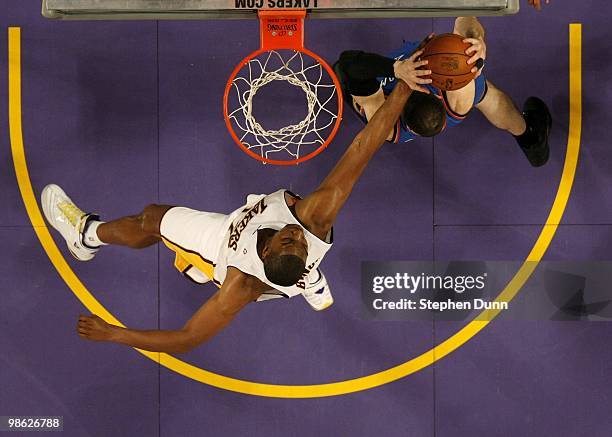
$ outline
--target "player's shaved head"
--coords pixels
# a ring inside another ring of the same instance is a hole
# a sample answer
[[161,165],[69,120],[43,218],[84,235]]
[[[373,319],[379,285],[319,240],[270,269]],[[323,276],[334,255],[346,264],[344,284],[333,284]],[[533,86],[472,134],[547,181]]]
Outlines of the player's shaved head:
[[290,286],[296,284],[300,279],[305,271],[305,261],[297,255],[280,255],[270,254],[263,259],[263,261],[265,274],[268,280],[275,284],[282,286]]
[[446,114],[442,102],[436,95],[413,91],[404,108],[401,118],[402,122],[406,124],[410,130],[419,135],[425,137],[430,137],[436,135],[441,132],[444,127]]
[[305,270],[306,262],[308,254],[308,244],[305,237],[303,228],[295,224],[288,224],[278,231],[268,239],[262,252],[265,276],[273,283],[282,286],[290,286],[296,284],[301,278]]

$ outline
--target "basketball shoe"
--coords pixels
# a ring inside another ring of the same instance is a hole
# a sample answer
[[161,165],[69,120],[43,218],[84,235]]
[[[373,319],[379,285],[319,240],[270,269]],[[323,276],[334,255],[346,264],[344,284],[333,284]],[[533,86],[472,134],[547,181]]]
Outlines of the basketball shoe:
[[99,220],[98,216],[91,214],[87,214],[78,208],[60,187],[54,184],[49,184],[43,190],[41,196],[41,200],[43,211],[47,220],[60,234],[66,241],[70,253],[77,259],[81,261],[87,261],[92,259],[98,251],[100,247],[90,247],[84,244],[83,239],[84,232],[89,222],[93,220]]
[[531,96],[524,102],[522,114],[526,121],[528,132],[518,137],[517,140],[520,146],[530,163],[534,167],[539,167],[545,164],[549,158],[550,150],[548,140],[552,123],[552,118],[547,106],[541,99]]
[[321,311],[332,305],[334,301],[330,288],[324,275],[318,268],[316,271],[311,273],[314,278],[311,282],[309,277],[309,283],[302,293],[303,296],[309,305],[316,311]]

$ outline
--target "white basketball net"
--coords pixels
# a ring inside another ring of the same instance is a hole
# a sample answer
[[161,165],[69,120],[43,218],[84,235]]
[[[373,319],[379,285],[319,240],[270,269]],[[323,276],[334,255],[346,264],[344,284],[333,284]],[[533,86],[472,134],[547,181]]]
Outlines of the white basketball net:
[[[300,153],[308,154],[318,149],[329,137],[337,117],[338,96],[332,78],[317,60],[302,52],[291,50],[276,51],[272,49],[248,61],[233,80],[232,89],[228,98],[228,118],[232,121],[235,133],[244,146],[267,159],[289,160],[300,159]],[[301,89],[306,96],[307,116],[297,123],[276,129],[267,129],[258,122],[253,115],[253,104],[254,98],[260,89],[275,81],[284,81]]]

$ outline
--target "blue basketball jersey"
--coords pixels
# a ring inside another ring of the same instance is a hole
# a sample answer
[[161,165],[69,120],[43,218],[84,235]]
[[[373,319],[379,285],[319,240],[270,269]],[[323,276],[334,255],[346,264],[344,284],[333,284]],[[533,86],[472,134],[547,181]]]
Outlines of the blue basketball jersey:
[[[446,112],[446,123],[445,127],[451,127],[460,124],[468,114],[457,114],[452,111],[447,102],[444,93],[440,90],[430,85],[422,85],[442,101]],[[404,43],[402,46],[385,56],[398,60],[407,59],[415,52],[420,42],[410,41]],[[411,131],[402,122],[398,120],[393,137],[394,142],[408,142],[419,136]],[[482,74],[475,79],[475,93],[473,106],[477,104],[485,97],[487,89],[484,74]],[[394,77],[390,77],[384,78],[377,78],[381,84],[385,96],[388,96],[394,88],[397,82]],[[355,105],[361,118],[365,120],[365,112],[357,105]]]

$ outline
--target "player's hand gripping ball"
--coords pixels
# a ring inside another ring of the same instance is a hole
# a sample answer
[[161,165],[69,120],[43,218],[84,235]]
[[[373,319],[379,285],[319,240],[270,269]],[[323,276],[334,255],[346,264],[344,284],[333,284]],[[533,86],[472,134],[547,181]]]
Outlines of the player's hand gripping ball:
[[466,50],[466,54],[471,55],[470,59],[467,61],[469,65],[474,65],[471,70],[472,73],[475,73],[475,77],[477,77],[482,73],[482,69],[484,66],[484,62],[486,58],[486,44],[482,38],[465,38],[463,41],[468,43],[472,45]]
[[417,60],[423,54],[422,50],[417,50],[407,59],[394,62],[394,73],[395,77],[403,81],[413,90],[425,93],[429,93],[429,90],[420,85],[423,85],[432,83],[432,79],[428,76],[433,73],[425,67],[429,62],[426,60]]
[[450,91],[463,88],[480,74],[482,65],[486,56],[486,45],[482,39],[468,38],[456,34],[446,33],[434,37],[425,45],[421,59],[428,60],[428,67],[432,72],[431,77],[433,86],[445,91]]

